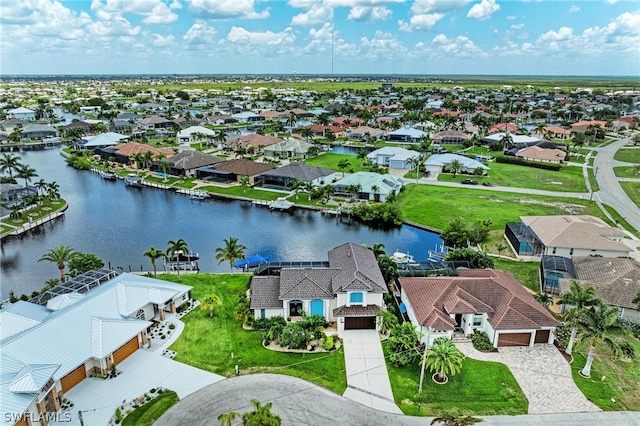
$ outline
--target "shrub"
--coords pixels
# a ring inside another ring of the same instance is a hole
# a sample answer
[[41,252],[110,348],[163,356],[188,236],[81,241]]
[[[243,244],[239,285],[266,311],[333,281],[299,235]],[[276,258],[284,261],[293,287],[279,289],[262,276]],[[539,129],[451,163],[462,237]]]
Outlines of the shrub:
[[299,323],[295,322],[291,322],[286,325],[283,330],[281,340],[281,345],[293,349],[301,349],[306,348],[309,338],[308,334],[302,327]]
[[272,341],[278,341],[282,338],[282,333],[285,327],[285,324],[279,322],[274,324],[263,334],[263,341],[268,344]]
[[281,316],[274,316],[276,317],[264,318],[259,318],[255,320],[254,325],[255,330],[267,330],[276,324],[280,324],[284,327],[288,322]]
[[562,324],[556,328],[556,330],[554,333],[557,340],[566,348],[570,339],[571,329],[571,327],[565,324]]
[[333,338],[330,336],[326,336],[324,339],[323,346],[325,350],[332,350],[334,347],[335,346]]
[[496,162],[501,163],[515,164],[530,167],[548,170],[558,171],[563,167],[558,164],[537,162],[525,160],[517,157],[501,155],[496,158]]
[[172,330],[176,328],[175,323],[174,325],[173,323],[169,325],[169,329]]
[[490,341],[488,336],[486,332],[481,331],[477,330],[474,330],[474,334],[472,336],[472,341],[473,345],[476,350],[488,350],[490,351],[494,349],[493,345]]
[[619,318],[618,320],[630,329],[633,334],[636,338],[640,338],[640,321],[632,319],[626,318]]
[[635,357],[635,350],[633,346],[627,341],[625,341],[620,344],[620,349],[623,356],[629,359],[634,359]]
[[403,223],[400,210],[396,205],[388,203],[379,203],[371,204],[363,203],[353,207],[353,214],[356,219],[366,224],[376,226],[399,226]]

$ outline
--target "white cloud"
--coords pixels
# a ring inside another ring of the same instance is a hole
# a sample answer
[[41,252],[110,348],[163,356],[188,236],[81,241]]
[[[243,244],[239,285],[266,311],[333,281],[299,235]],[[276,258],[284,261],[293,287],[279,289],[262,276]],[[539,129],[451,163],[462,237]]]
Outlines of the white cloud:
[[268,9],[259,12],[255,10],[255,0],[186,0],[189,4],[189,9],[204,18],[211,19],[229,19],[233,18],[256,19],[264,19],[270,16]]
[[144,16],[143,22],[149,24],[169,24],[174,22],[178,19],[178,15],[171,10],[171,7],[161,0],[138,0],[134,1],[128,0],[105,0],[105,4],[100,0],[93,0],[91,4],[91,9],[97,13],[101,13],[101,16],[106,16],[105,14],[121,15],[127,13],[131,13]]
[[473,5],[467,14],[467,18],[478,19],[483,20],[491,18],[491,15],[500,10],[500,5],[496,3],[496,0],[483,0],[479,3]]
[[411,12],[413,13],[408,22],[403,20],[398,20],[399,30],[408,32],[415,31],[427,31],[433,28],[447,13],[462,8],[472,0],[416,0],[411,7]]
[[173,0],[171,4],[169,5],[170,9],[180,9],[182,8],[182,4],[177,0]]
[[281,32],[264,31],[262,32],[252,32],[240,27],[233,26],[226,37],[227,40],[233,43],[243,43],[255,45],[271,46],[282,45],[286,45],[294,43],[296,39],[291,28],[290,27]]
[[401,59],[407,52],[406,47],[393,34],[383,32],[378,30],[371,39],[365,37],[361,37],[360,44],[362,51],[361,55],[370,60],[386,60]]
[[469,11],[467,15],[468,18],[476,19],[481,20],[485,20],[490,18],[492,14],[500,10],[500,6],[493,0],[482,0],[480,4],[475,4]]
[[569,9],[569,13],[576,13],[580,11],[581,10],[580,6],[574,5],[572,5]]
[[458,36],[454,38],[450,38],[443,34],[439,34],[432,39],[431,44],[432,48],[440,50],[450,56],[461,58],[476,57],[484,57],[488,55],[466,36]]
[[154,38],[152,42],[153,46],[158,47],[164,47],[171,46],[175,45],[175,38],[172,34],[165,36],[158,34],[153,34],[153,38]]
[[291,25],[296,26],[311,26],[328,22],[332,20],[334,11],[333,8],[324,6],[322,4],[315,5],[306,12],[298,14],[293,17],[291,21]]
[[439,21],[444,17],[444,14],[438,13],[434,13],[430,14],[424,14],[416,15],[412,16],[409,22],[406,22],[402,20],[398,20],[399,30],[404,31],[410,32],[415,30],[418,31],[424,31],[429,30]]
[[549,42],[553,42],[564,41],[568,40],[573,37],[573,29],[568,27],[562,27],[557,31],[551,30],[541,35],[538,40],[542,43]]
[[510,29],[517,30],[518,30],[522,29],[525,25],[524,23],[520,23],[518,24],[514,24],[510,26]]
[[335,32],[333,24],[327,22],[320,29],[311,28],[309,31],[309,37],[310,41],[304,48],[305,53],[314,53],[323,52],[331,48],[332,41],[335,48],[336,39],[339,39],[339,35]]
[[392,11],[384,6],[367,7],[365,6],[355,6],[349,11],[348,19],[358,21],[368,21],[370,22],[375,21],[386,20],[392,16]]
[[183,37],[183,40],[189,45],[206,45],[213,44],[215,37],[217,32],[215,28],[210,26],[205,22],[201,20],[197,20],[188,30]]

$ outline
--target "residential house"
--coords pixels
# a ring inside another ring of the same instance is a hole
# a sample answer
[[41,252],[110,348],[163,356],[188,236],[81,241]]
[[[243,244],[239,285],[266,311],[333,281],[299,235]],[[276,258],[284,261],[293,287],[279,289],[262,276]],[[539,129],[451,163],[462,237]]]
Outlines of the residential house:
[[175,118],[173,121],[179,125],[183,128],[185,128],[191,126],[199,126],[204,120],[195,116],[182,116]]
[[264,147],[264,154],[265,158],[307,158],[309,149],[315,145],[311,144],[300,139],[293,138],[287,138],[281,142]]
[[367,154],[367,158],[375,164],[398,169],[410,169],[416,165],[411,162],[413,161],[419,161],[421,156],[419,152],[399,147],[384,147]]
[[475,174],[477,170],[482,170],[482,174],[487,174],[489,167],[481,162],[471,158],[456,154],[450,154],[435,154],[428,157],[424,164],[425,164],[426,170],[431,173],[441,173],[443,170],[446,171],[446,166],[453,161],[456,160],[462,165],[461,173]]
[[585,120],[581,121],[571,124],[571,133],[585,133],[588,128],[592,126],[595,127],[599,127],[603,129],[607,127],[606,121],[598,120]]
[[284,189],[288,189],[292,181],[298,180],[306,183],[310,183],[316,186],[322,186],[331,183],[335,178],[335,171],[321,167],[309,166],[301,162],[294,162],[284,166],[264,172],[255,177],[254,181],[256,186],[269,187],[278,187]]
[[16,127],[21,129],[30,123],[27,121],[13,118],[2,121],[1,123],[0,123],[3,130],[4,130],[9,133],[11,133]]
[[209,167],[203,167],[196,170],[196,175],[198,179],[208,180],[217,182],[230,183],[238,181],[243,177],[248,177],[252,185],[256,176],[267,171],[276,168],[272,165],[267,163],[260,163],[245,159],[240,158],[225,161],[217,163]]
[[28,124],[22,128],[22,137],[29,139],[40,139],[54,137],[59,137],[60,135],[59,131],[52,127],[48,125],[36,124]]
[[338,332],[349,329],[376,329],[376,316],[384,307],[383,295],[388,292],[387,287],[374,254],[371,250],[354,243],[349,242],[332,249],[328,253],[328,263],[321,267],[300,268],[284,267],[279,270],[279,275],[257,275],[252,277],[250,289],[250,307],[254,312],[256,318],[265,318],[280,316],[290,319],[300,317],[303,312],[312,315],[320,315],[328,321],[337,323]]
[[231,139],[226,142],[226,145],[236,150],[240,148],[248,150],[253,148],[255,152],[262,152],[264,148],[283,141],[283,139],[272,135],[262,135],[255,133],[257,134],[250,134]]
[[[170,165],[166,172],[171,175],[183,176],[188,177],[196,176],[197,169],[217,164],[226,161],[219,157],[202,152],[193,150],[183,150],[166,160]],[[160,162],[156,161],[151,164],[150,169],[151,171],[164,172]]]
[[216,137],[216,132],[208,128],[201,126],[192,126],[178,132],[176,137],[177,141],[180,145],[188,145],[192,143],[211,141]]
[[[513,144],[517,146],[522,145],[522,147],[531,146],[539,143],[543,141],[542,138],[524,135],[508,134]],[[501,132],[486,136],[480,140],[481,142],[486,145],[493,143],[503,143],[503,139],[507,134]]]
[[265,119],[261,116],[250,111],[244,111],[232,115],[232,118],[239,122],[259,122],[264,120]]
[[[344,176],[334,183],[335,194],[362,200],[371,200],[384,202],[392,194],[398,194],[403,185],[403,181],[399,178],[390,174],[382,174],[371,172],[358,172]],[[357,194],[353,194],[348,190],[357,186],[359,190]]]
[[559,149],[548,149],[535,145],[522,149],[518,150],[515,154],[516,157],[521,158],[525,160],[537,162],[546,162],[558,164],[564,163],[567,153]]
[[350,130],[347,134],[349,139],[360,140],[364,140],[366,141],[368,137],[374,138],[376,141],[385,137],[385,131],[380,129],[374,128],[367,126],[361,126]]
[[21,107],[13,109],[7,111],[7,117],[10,119],[16,119],[25,121],[29,122],[36,121],[35,111],[24,107]]
[[141,129],[149,130],[158,129],[169,129],[173,127],[175,123],[172,121],[161,116],[155,115],[140,120],[139,125]]
[[8,214],[11,207],[18,206],[24,207],[25,198],[38,195],[38,191],[36,187],[32,186],[24,186],[19,184],[9,183],[0,183],[0,196],[3,201],[0,207],[0,218]]
[[111,132],[107,132],[92,136],[86,136],[81,138],[78,144],[79,147],[86,149],[98,149],[116,145],[130,141],[129,140],[129,136],[117,133]]
[[510,123],[498,123],[491,126],[488,131],[491,134],[500,132],[504,132],[512,134],[517,132],[519,128],[516,124]]
[[469,139],[469,135],[463,132],[452,130],[446,130],[437,133],[433,135],[433,145],[461,145],[465,140]]
[[191,287],[131,274],[118,275],[114,271],[101,269],[78,276],[28,302],[13,304],[0,311],[0,348],[2,355],[0,366],[0,394],[3,410],[16,414],[18,418],[13,419],[3,416],[2,424],[29,425],[30,417],[20,423],[19,418],[23,413],[33,413],[33,419],[44,413],[54,413],[60,410],[60,402],[67,392],[86,378],[109,372],[111,366],[118,364],[149,342],[148,332],[153,321],[164,321],[167,315],[175,314],[178,307],[189,300]]
[[398,143],[419,144],[423,138],[427,137],[428,133],[418,129],[406,126],[388,133],[386,137],[386,140],[391,143]]
[[437,337],[452,338],[455,331],[467,336],[477,330],[486,332],[494,347],[515,346],[532,346],[536,343],[553,344],[555,328],[560,324],[518,281],[506,272],[488,269],[459,270],[459,276],[451,277],[402,277],[398,279],[401,289],[401,301],[405,305],[409,319],[422,334],[422,341],[430,346]]
[[173,150],[168,148],[156,148],[149,145],[133,142],[127,142],[127,143],[110,146],[103,148],[99,148],[95,150],[96,154],[101,156],[103,160],[115,161],[124,164],[129,164],[131,163],[130,159],[137,153],[142,153],[151,152],[153,158],[155,159],[162,155],[166,158],[168,158],[175,154]]
[[330,125],[326,126],[317,124],[314,124],[301,127],[296,127],[296,131],[299,132],[301,128],[309,128],[311,131],[313,136],[318,137],[325,137],[329,131],[333,133],[336,137],[343,137],[347,135],[344,128],[338,126]]
[[601,218],[585,215],[560,215],[558,216],[522,216],[520,223],[507,223],[505,229],[505,236],[515,253],[524,256],[554,255],[566,257],[575,256],[600,256],[608,258],[629,256],[631,249],[622,242],[625,236],[624,232],[605,223]]

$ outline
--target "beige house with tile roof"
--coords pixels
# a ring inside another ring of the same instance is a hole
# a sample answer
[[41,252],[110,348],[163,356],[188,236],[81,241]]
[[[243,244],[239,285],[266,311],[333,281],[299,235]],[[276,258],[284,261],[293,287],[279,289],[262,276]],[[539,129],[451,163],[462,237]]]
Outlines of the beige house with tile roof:
[[563,151],[558,149],[551,149],[543,148],[534,145],[520,150],[515,154],[516,157],[531,161],[540,162],[546,162],[560,164],[565,160],[567,154]]
[[560,323],[512,276],[505,272],[490,269],[472,270],[459,270],[459,277],[400,277],[401,297],[411,321],[423,335],[422,341],[431,345],[437,337],[453,337],[454,330],[468,336],[477,330],[486,332],[495,347],[510,346],[532,346],[537,343],[552,344],[556,327]]

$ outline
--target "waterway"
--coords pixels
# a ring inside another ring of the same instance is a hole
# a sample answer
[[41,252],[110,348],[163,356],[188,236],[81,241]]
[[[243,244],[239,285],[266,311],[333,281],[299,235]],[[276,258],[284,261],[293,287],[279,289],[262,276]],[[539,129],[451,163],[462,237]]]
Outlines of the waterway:
[[64,217],[19,238],[11,238],[3,241],[1,249],[0,287],[3,299],[12,289],[16,294],[28,293],[41,288],[47,279],[59,277],[57,268],[52,262],[37,262],[49,249],[65,244],[85,253],[93,253],[114,269],[120,266],[126,271],[151,270],[150,261],[142,255],[152,245],[165,251],[169,240],[184,239],[191,250],[200,254],[199,266],[202,272],[218,272],[229,271],[228,263],[220,265],[214,258],[216,247],[223,247],[223,239],[236,236],[247,248],[247,255],[263,255],[274,261],[326,260],[328,250],[347,241],[363,244],[383,243],[390,254],[397,250],[410,253],[418,260],[425,260],[429,251],[442,243],[436,234],[406,225],[393,230],[379,230],[354,222],[344,223],[314,211],[297,209],[289,213],[274,212],[247,202],[233,201],[195,201],[173,192],[150,188],[133,188],[125,186],[123,182],[102,180],[96,173],[75,170],[65,164],[57,148],[19,153],[22,162],[36,169],[38,176],[35,180],[55,181],[59,184],[61,196],[68,201],[69,207]]

